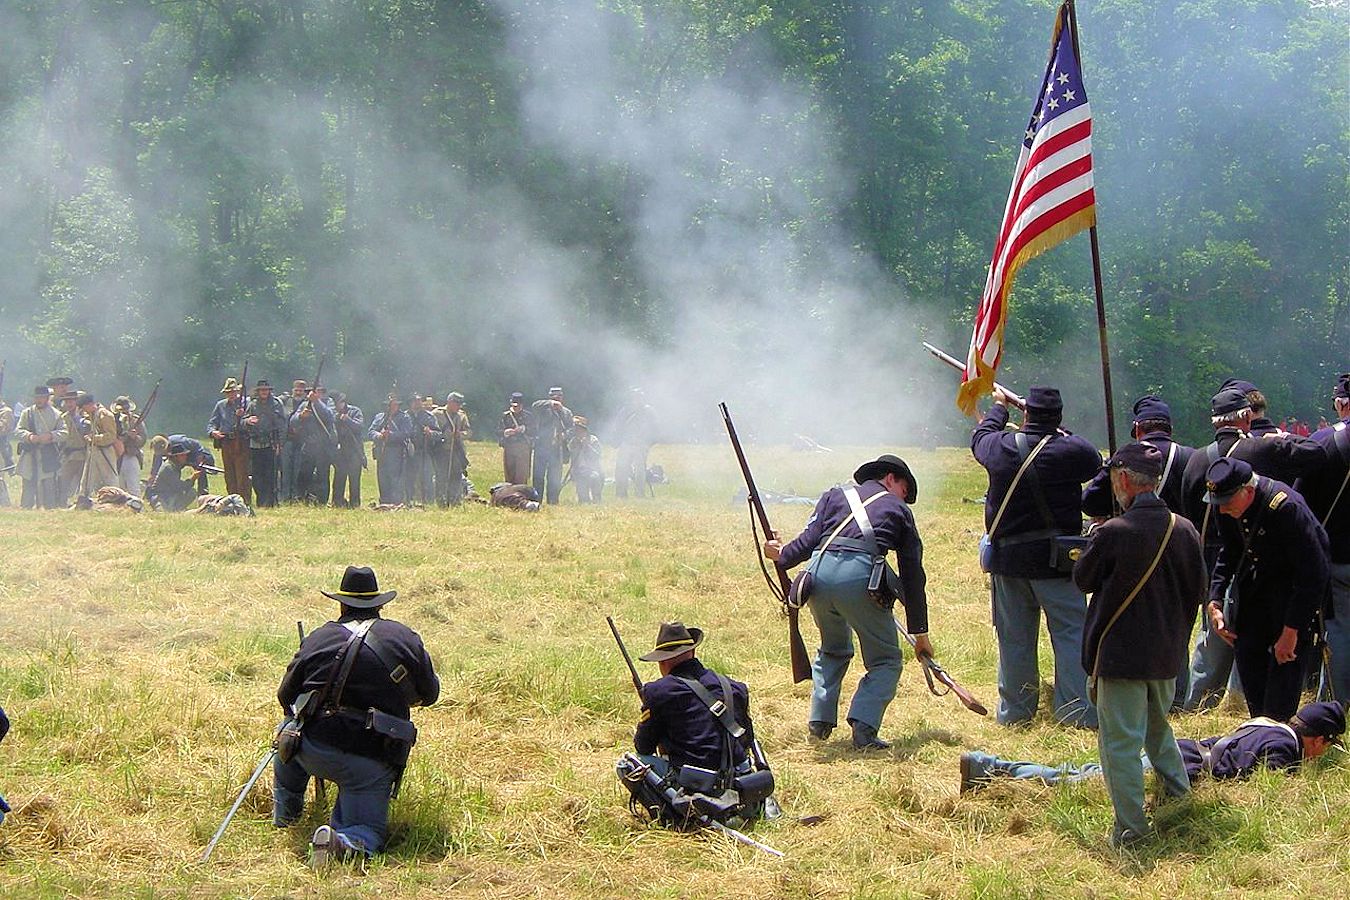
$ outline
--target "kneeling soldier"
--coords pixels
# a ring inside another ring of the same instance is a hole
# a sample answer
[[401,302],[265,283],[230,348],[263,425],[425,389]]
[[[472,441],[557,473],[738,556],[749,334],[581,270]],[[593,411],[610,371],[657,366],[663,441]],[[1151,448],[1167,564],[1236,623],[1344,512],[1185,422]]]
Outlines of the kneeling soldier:
[[643,807],[655,820],[678,827],[697,826],[703,816],[721,823],[737,817],[745,821],[758,817],[773,789],[773,776],[753,734],[747,686],[705,667],[694,655],[704,636],[699,628],[688,628],[678,621],[660,625],[655,649],[639,659],[658,663],[663,677],[642,686],[643,711],[633,740],[636,752],[623,755],[616,766],[620,779],[632,794],[630,808]]
[[420,637],[404,624],[380,618],[379,608],[396,597],[396,591],[380,592],[373,570],[348,566],[337,593],[320,592],[341,604],[340,616],[307,635],[289,666],[278,690],[278,699],[289,717],[278,731],[274,786],[274,824],[281,828],[295,823],[302,816],[304,792],[311,776],[335,782],[339,790],[329,823],[316,829],[312,838],[311,865],[317,868],[332,860],[381,852],[386,841],[390,799],[395,796],[417,732],[410,718],[410,706],[434,704],[439,695],[439,682]]

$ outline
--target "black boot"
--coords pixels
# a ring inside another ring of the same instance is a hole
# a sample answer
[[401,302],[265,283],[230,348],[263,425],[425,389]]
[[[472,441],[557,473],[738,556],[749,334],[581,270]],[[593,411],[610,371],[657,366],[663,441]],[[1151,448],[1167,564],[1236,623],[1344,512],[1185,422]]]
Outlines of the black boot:
[[887,750],[891,747],[890,743],[879,738],[875,728],[866,723],[854,720],[851,724],[853,732],[853,746],[860,751]]

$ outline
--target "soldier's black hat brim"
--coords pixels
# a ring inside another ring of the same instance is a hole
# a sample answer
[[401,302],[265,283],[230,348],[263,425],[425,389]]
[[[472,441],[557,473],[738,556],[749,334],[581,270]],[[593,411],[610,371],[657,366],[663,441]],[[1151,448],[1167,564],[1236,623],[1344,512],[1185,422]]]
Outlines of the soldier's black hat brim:
[[360,609],[368,609],[381,607],[394,599],[397,594],[397,590],[365,594],[319,591],[325,596],[349,607]]
[[865,463],[856,470],[853,475],[853,480],[859,484],[869,480],[878,480],[888,473],[892,473],[908,482],[910,489],[907,502],[911,504],[917,501],[918,487],[917,482],[910,468],[904,460],[892,454],[883,454],[875,460]]
[[659,662],[677,657],[691,651],[701,644],[704,638],[704,634],[702,630],[696,627],[687,627],[688,639],[680,638],[667,644],[658,644],[657,648],[639,657],[639,660],[646,662]]
[[339,590],[335,592],[320,591],[323,595],[350,607],[360,609],[370,609],[380,607],[395,598],[397,591],[380,591],[375,573],[368,567],[347,566]]

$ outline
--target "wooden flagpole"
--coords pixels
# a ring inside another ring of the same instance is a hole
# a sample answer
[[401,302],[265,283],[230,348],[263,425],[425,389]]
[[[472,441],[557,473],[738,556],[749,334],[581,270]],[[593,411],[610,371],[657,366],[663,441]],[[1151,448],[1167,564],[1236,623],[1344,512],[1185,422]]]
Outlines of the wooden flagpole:
[[[1104,390],[1107,433],[1109,452],[1113,455],[1117,448],[1112,381],[1111,377],[1099,247],[1096,224],[1089,229],[1100,347],[1101,363]],[[1082,58],[1079,47],[1079,37],[1074,0],[1065,0],[1074,50],[1081,72],[1082,68]]]

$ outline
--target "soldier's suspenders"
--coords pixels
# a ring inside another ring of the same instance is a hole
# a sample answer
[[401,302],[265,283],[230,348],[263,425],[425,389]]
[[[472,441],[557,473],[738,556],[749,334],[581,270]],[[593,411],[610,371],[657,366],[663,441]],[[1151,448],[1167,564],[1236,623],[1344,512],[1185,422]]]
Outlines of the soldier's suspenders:
[[377,636],[372,627],[365,635],[365,646],[374,653],[386,670],[391,681],[397,686],[405,701],[410,707],[420,705],[421,698],[410,677],[411,673],[405,665],[395,662],[390,658],[388,649]]
[[1166,487],[1177,453],[1177,444],[1174,442],[1170,442],[1168,456],[1159,482],[1158,493],[1161,496]]
[[1321,521],[1324,528],[1341,499],[1350,483],[1350,431],[1345,422],[1339,422],[1333,429],[1333,444],[1348,467],[1339,490]]
[[718,701],[698,680],[677,676],[678,680],[686,685],[707,707],[724,730],[733,738],[741,740],[746,732],[735,718],[735,700],[729,680],[719,673],[715,673],[724,699]]
[[1206,748],[1201,745],[1197,745],[1202,761],[1202,772],[1212,775],[1215,762],[1219,760],[1234,741],[1257,728],[1264,727],[1275,727],[1283,730],[1295,738],[1301,748],[1302,744],[1298,739],[1297,733],[1286,723],[1276,721],[1266,717],[1259,717],[1243,723],[1232,733],[1219,740],[1211,748]]
[[[1199,533],[1203,547],[1206,538],[1208,526],[1213,508],[1213,504],[1206,503],[1206,507],[1202,521],[1202,526]],[[1205,448],[1209,466],[1219,458],[1217,440]],[[1228,457],[1238,445],[1241,439],[1240,435],[1223,455],[1224,459]]]

